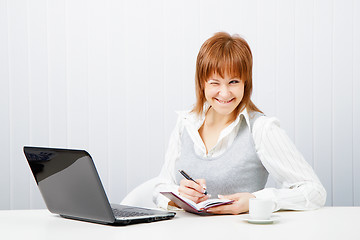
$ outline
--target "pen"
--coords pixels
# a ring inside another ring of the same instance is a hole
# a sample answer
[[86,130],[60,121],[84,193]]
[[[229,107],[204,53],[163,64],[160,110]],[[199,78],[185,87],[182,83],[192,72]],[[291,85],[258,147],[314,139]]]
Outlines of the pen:
[[[184,171],[183,170],[179,170],[180,174],[181,174],[188,180],[190,180],[200,185],[198,182],[197,182],[192,178]],[[204,193],[206,196],[208,194],[206,189],[203,190],[205,190]]]

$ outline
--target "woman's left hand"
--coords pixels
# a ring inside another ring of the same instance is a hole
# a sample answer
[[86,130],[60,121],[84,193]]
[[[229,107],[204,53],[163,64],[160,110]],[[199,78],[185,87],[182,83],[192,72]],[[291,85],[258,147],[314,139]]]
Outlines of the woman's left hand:
[[208,214],[209,213],[216,214],[234,214],[234,215],[246,212],[250,211],[249,210],[249,199],[254,198],[256,197],[253,194],[245,192],[246,193],[238,193],[230,195],[222,196],[218,196],[221,198],[230,199],[228,200],[233,200],[235,201],[231,204],[223,205],[207,209]]

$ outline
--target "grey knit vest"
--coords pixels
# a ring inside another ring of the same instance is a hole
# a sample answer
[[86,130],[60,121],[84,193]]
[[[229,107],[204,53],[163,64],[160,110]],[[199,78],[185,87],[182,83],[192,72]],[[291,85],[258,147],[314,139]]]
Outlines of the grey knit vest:
[[245,118],[242,119],[238,133],[230,147],[224,153],[217,157],[211,158],[204,158],[196,154],[194,148],[194,143],[185,128],[183,132],[182,137],[181,156],[175,164],[175,173],[177,185],[184,178],[177,170],[183,170],[189,174],[193,179],[205,179],[208,192],[212,195],[212,198],[216,198],[218,194],[225,195],[241,192],[254,192],[264,188],[269,174],[262,164],[256,152],[254,143],[251,131],[253,124],[258,117],[263,115],[257,112],[253,112],[250,115],[250,131]]

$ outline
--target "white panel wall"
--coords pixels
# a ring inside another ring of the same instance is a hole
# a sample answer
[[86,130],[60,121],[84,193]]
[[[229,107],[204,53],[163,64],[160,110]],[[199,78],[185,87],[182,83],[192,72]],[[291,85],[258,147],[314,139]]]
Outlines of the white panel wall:
[[[327,205],[360,205],[360,0],[276,0],[209,1],[123,0],[73,0],[63,1],[31,0],[0,0],[0,209],[21,209],[45,207],[22,152],[23,145],[33,145],[87,149],[91,153],[111,202],[119,202],[134,186],[159,174],[170,134],[176,122],[175,110],[189,109],[194,102],[194,72],[197,53],[203,41],[219,30],[239,34],[248,40],[254,56],[254,101],[268,116],[278,116],[284,128],[316,172],[327,190]],[[275,185],[271,179],[268,185]]]

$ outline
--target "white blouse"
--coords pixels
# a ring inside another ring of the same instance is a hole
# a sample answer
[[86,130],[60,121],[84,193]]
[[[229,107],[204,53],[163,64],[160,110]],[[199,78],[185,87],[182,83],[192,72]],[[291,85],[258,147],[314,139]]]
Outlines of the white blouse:
[[[276,182],[281,189],[268,188],[252,193],[258,198],[274,200],[276,206],[274,212],[280,209],[305,210],[315,209],[321,207],[325,204],[326,196],[326,191],[311,167],[296,148],[283,129],[280,128],[279,121],[274,117],[260,116],[254,123],[252,131],[256,151],[263,165]],[[220,155],[226,151],[232,144],[238,132],[241,121],[245,120],[250,129],[249,120],[249,116],[246,109],[239,114],[234,122],[222,130],[215,146],[206,153],[206,148],[198,132],[205,119],[205,114],[199,117],[194,113],[188,111],[178,112],[178,119],[174,130],[171,135],[167,152],[166,151],[165,162],[158,177],[159,181],[156,185],[153,198],[156,205],[161,208],[168,209],[168,199],[158,192],[169,191],[178,192],[178,185],[175,184],[175,162],[178,160],[181,153],[181,137],[185,127],[194,143],[194,151],[200,156],[205,157],[215,157]]]

